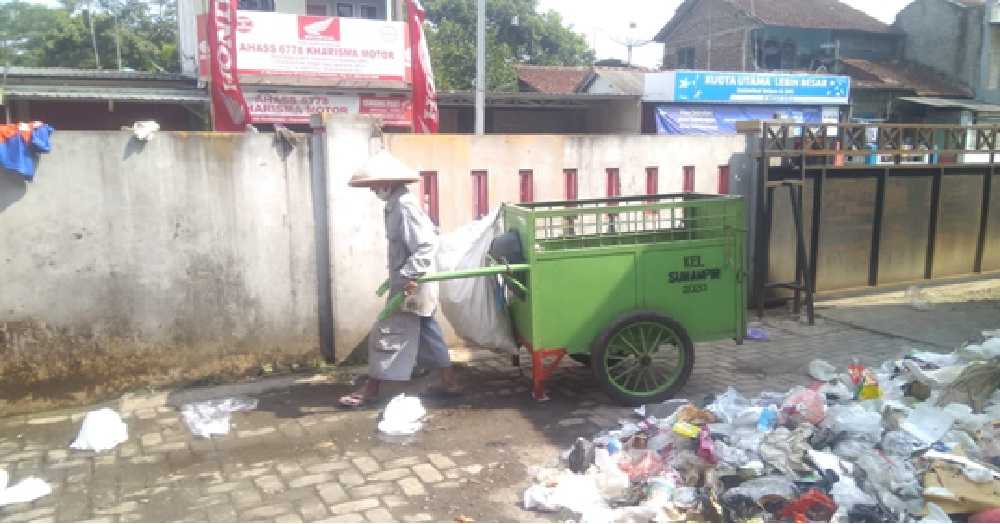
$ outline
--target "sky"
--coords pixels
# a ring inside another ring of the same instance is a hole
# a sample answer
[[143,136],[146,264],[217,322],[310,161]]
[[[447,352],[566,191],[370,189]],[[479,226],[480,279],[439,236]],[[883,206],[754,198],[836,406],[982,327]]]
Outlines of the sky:
[[[639,43],[648,42],[671,17],[683,0],[615,0],[609,3],[590,0],[539,0],[539,9],[544,10],[552,9],[560,13],[567,24],[572,25],[575,31],[585,36],[595,50],[597,59],[614,58],[627,59],[627,42]],[[888,24],[893,22],[896,14],[913,0],[840,0]],[[633,49],[633,64],[653,68],[658,67],[662,53],[662,44],[651,42]],[[37,3],[53,6],[57,4],[57,0],[28,0]],[[637,26],[633,29],[629,29],[632,22]]]
[[[544,10],[551,9],[560,13],[566,23],[572,25],[574,30],[586,36],[595,50],[597,59],[613,58],[626,59],[628,49],[623,43],[649,41],[669,20],[682,0],[615,0],[611,2],[599,2],[591,0],[539,0],[539,7]],[[893,22],[896,14],[912,0],[841,0],[847,4],[889,24]],[[633,64],[654,68],[659,65],[663,46],[654,42],[633,49]],[[630,31],[630,25],[633,21],[637,27]]]

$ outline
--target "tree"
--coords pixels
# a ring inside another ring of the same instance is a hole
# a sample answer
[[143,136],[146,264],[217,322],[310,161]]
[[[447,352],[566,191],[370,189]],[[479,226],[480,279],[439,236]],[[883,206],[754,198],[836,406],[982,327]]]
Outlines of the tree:
[[[487,0],[487,86],[492,91],[514,91],[518,85],[514,64],[556,65],[577,66],[591,64],[594,56],[584,37],[565,26],[560,15],[554,11],[538,13],[536,0]],[[428,21],[427,35],[436,82],[441,90],[472,90],[475,81],[476,25],[475,0],[427,0],[425,4]]]
[[172,2],[165,4],[159,3],[154,14],[150,0],[61,0],[62,8],[48,8],[16,0],[0,6],[0,64],[40,67],[96,68],[98,64],[91,35],[91,23],[97,42],[97,54],[100,58],[100,66],[107,69],[119,68],[117,56],[120,48],[122,68],[143,71],[178,71],[179,65],[176,44],[176,12]]

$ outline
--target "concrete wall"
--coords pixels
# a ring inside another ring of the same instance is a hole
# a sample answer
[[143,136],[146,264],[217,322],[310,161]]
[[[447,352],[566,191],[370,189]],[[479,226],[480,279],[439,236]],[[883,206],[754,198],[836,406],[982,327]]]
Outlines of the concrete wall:
[[275,147],[273,135],[255,134],[159,133],[146,145],[121,132],[55,132],[51,153],[43,156],[33,184],[7,172],[0,172],[0,261],[4,276],[0,303],[0,414],[110,396],[141,386],[187,382],[259,370],[262,364],[282,365],[319,359],[314,225],[308,144],[302,142],[285,156]]
[[982,9],[966,8],[946,0],[916,0],[901,11],[897,16],[894,26],[905,33],[904,48],[904,59],[929,66],[967,85],[975,87],[979,82],[980,51],[982,30]]
[[[579,198],[601,198],[606,196],[606,168],[619,168],[622,195],[645,194],[647,166],[659,168],[659,192],[680,192],[683,165],[696,166],[696,190],[704,192],[716,192],[719,166],[727,164],[744,150],[745,140],[740,136],[689,137],[683,136],[609,135],[399,135],[385,135],[385,146],[398,158],[417,171],[437,171],[440,223],[445,234],[473,219],[471,170],[487,170],[490,207],[519,199],[519,169],[533,170],[535,200],[562,200],[565,196],[563,169],[577,169]],[[386,277],[383,204],[368,191],[348,188],[347,183],[374,148],[370,120],[363,117],[328,118],[315,124],[325,129],[325,157],[329,199],[333,318],[338,359],[363,348],[370,325],[384,303],[372,293]],[[457,340],[448,332],[451,343]]]

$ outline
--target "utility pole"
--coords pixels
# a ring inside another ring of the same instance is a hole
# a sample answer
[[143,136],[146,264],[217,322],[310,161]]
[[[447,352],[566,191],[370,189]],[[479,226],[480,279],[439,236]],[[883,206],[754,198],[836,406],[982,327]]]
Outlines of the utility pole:
[[96,68],[101,69],[100,57],[98,51],[95,28],[94,23],[94,12],[92,8],[92,4],[88,1],[88,7],[87,12],[90,24],[90,30],[92,39],[92,43],[95,57]]
[[115,25],[115,39],[116,47],[117,67],[120,72],[122,69],[122,60],[120,40],[120,26],[119,26],[117,14],[116,13],[113,17]]
[[486,0],[477,0],[477,49],[476,68],[477,72],[475,90],[475,133],[478,135],[485,135],[486,59]]

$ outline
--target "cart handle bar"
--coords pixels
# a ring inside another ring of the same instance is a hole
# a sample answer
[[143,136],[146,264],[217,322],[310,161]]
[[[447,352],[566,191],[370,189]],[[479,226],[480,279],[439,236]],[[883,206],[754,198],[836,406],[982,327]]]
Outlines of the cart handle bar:
[[[506,264],[446,272],[429,273],[415,279],[415,282],[420,283],[499,275],[509,275],[516,272],[530,272],[530,264]],[[377,317],[381,322],[396,312],[402,305],[405,298],[403,292],[397,292],[391,296],[386,305]],[[380,298],[390,289],[390,281],[386,280],[378,289],[376,293]],[[511,277],[507,280],[526,293],[525,285]]]

